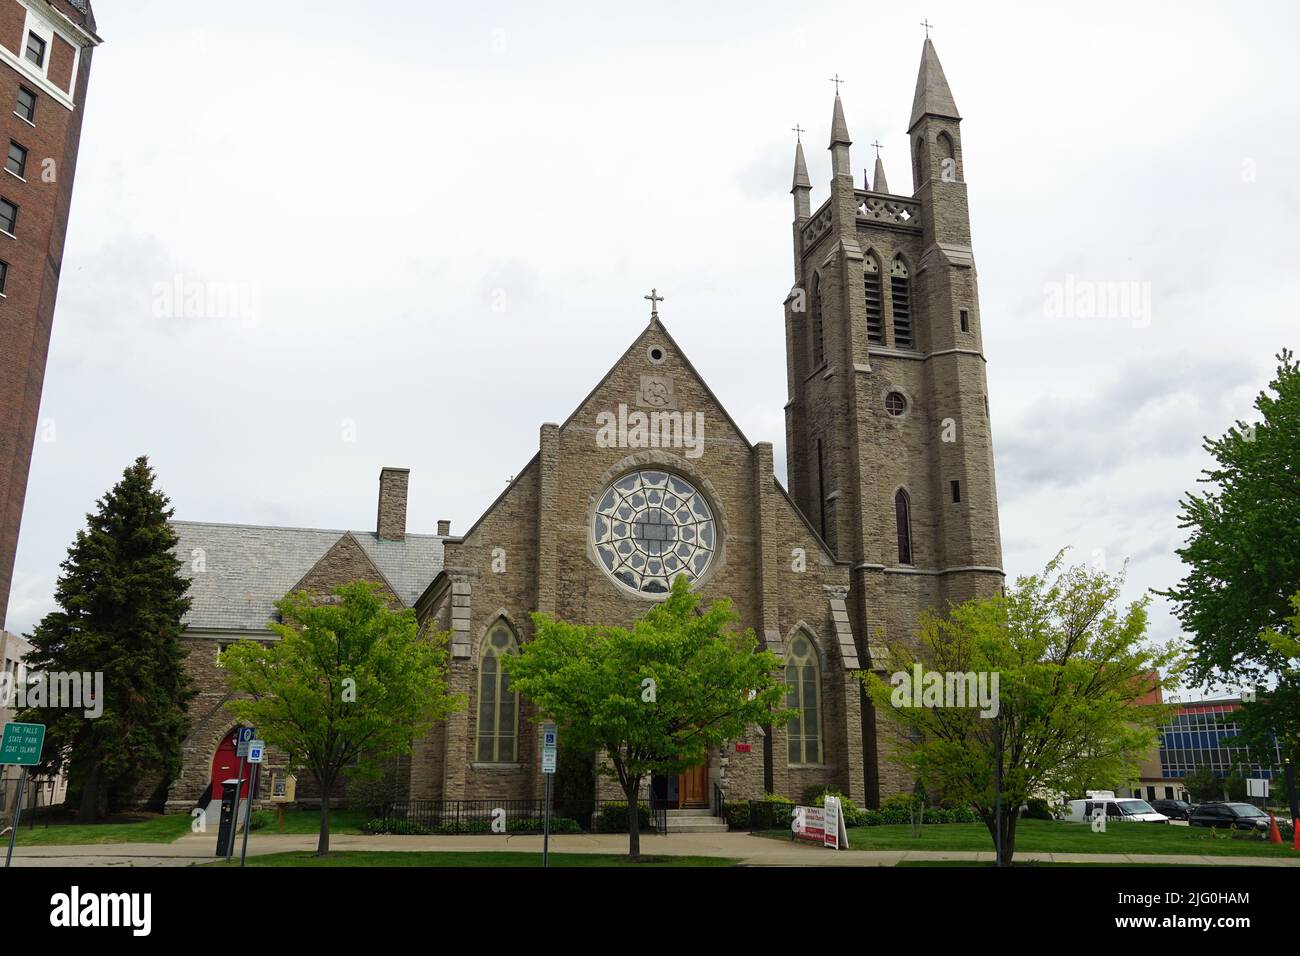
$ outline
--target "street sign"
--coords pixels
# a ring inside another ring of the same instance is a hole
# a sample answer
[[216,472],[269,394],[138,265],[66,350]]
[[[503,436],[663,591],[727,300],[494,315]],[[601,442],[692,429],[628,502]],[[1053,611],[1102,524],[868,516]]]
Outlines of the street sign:
[[238,730],[237,742],[242,743],[246,743],[252,741],[255,735],[255,729],[251,727],[240,727]]
[[262,740],[249,740],[248,747],[247,759],[249,763],[256,764],[262,763],[264,758],[265,742]]
[[0,765],[34,766],[40,761],[46,729],[46,725],[10,722],[3,726],[3,739],[0,743]]
[[556,725],[552,723],[543,724],[542,773],[547,774],[554,774],[556,770],[556,759],[558,736],[558,731]]

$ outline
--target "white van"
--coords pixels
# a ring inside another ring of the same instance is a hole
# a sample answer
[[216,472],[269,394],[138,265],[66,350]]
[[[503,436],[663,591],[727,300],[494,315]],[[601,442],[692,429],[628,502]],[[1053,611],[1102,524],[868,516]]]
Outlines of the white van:
[[1098,811],[1104,812],[1107,822],[1136,822],[1169,823],[1169,818],[1153,809],[1146,801],[1135,798],[1117,798],[1111,793],[1096,792],[1085,799],[1069,800],[1066,818],[1069,822],[1091,823]]

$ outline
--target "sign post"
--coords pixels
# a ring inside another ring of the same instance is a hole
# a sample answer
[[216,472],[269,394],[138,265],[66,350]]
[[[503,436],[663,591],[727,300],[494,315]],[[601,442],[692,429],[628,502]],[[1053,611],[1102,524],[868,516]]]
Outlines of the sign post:
[[558,737],[557,726],[552,723],[545,723],[543,729],[542,770],[545,782],[543,824],[544,822],[543,868],[549,867],[549,825],[554,774],[556,770],[556,757]]
[[249,799],[244,817],[244,827],[241,851],[240,868],[244,867],[245,863],[253,800],[255,800],[258,771],[264,758],[265,744],[264,740],[249,740],[246,758],[251,766]]
[[0,740],[0,765],[17,765],[21,767],[14,813],[6,857],[5,868],[9,868],[21,817],[22,804],[28,767],[40,763],[46,729],[46,725],[9,722],[4,725],[2,742]]
[[[234,824],[237,829],[239,815],[240,797],[243,786],[243,779],[244,765],[248,750],[249,743],[253,738],[255,731],[254,727],[241,727],[236,730],[236,747],[239,760],[235,797],[235,809]],[[233,833],[227,851],[227,863],[233,858]]]

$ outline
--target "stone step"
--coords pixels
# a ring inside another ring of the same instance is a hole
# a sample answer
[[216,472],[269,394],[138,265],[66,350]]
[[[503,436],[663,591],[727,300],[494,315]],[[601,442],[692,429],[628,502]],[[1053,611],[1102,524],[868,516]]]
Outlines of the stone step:
[[668,818],[697,817],[709,817],[713,815],[711,810],[707,808],[683,808],[681,809],[669,809],[666,811]]
[[727,832],[728,828],[725,821],[716,817],[700,816],[675,817],[669,816],[667,820],[667,831],[673,833],[718,833]]

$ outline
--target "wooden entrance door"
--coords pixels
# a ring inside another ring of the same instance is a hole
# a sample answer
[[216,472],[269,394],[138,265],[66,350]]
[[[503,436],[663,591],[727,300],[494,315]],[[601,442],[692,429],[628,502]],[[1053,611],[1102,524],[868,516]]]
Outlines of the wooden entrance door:
[[708,807],[710,803],[708,790],[709,774],[709,769],[707,759],[703,764],[689,768],[679,778],[679,808],[697,808]]

